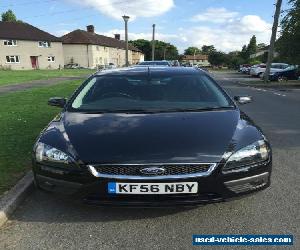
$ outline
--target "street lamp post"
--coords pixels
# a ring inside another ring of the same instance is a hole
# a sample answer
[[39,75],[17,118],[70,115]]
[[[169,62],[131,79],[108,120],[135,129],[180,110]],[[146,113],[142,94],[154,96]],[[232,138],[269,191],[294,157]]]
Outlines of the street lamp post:
[[155,24],[153,24],[152,27],[153,28],[152,35],[152,61],[154,61],[155,57]]
[[127,68],[129,66],[128,53],[128,21],[130,17],[125,15],[123,16],[122,17],[125,23],[125,40],[126,46],[125,59],[126,61],[125,64]]

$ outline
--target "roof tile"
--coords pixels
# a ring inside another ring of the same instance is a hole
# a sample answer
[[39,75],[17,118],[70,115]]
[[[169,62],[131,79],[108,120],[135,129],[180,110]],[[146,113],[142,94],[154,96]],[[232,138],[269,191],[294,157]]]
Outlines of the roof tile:
[[[126,44],[125,41],[119,40],[114,38],[108,37],[94,33],[85,31],[83,30],[77,29],[61,37],[63,44],[88,44],[104,46],[117,48],[124,49],[126,48]],[[129,44],[129,49],[135,51],[140,51],[139,49]]]
[[9,39],[24,40],[39,41],[43,41],[58,42],[62,40],[52,35],[33,26],[29,24],[21,22],[0,22],[0,38],[3,39]]

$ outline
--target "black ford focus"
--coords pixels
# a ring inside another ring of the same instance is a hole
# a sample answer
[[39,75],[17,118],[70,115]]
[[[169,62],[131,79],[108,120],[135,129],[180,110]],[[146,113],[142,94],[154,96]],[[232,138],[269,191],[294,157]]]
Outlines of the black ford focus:
[[251,97],[235,97],[233,101],[208,74],[200,70],[192,68],[152,67],[134,67],[97,73],[85,81],[68,100],[56,97],[49,100],[50,105],[63,108],[62,112],[42,131],[34,147],[33,158],[33,167],[36,187],[44,189],[72,195],[87,202],[105,205],[127,205],[160,206],[188,205],[222,201],[264,189],[270,185],[272,159],[270,145],[260,129],[237,107],[237,103],[242,104],[251,101]]

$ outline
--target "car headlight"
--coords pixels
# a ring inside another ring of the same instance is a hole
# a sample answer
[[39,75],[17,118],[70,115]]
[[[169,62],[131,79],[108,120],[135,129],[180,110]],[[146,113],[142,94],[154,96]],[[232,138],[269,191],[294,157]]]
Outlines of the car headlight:
[[46,161],[50,162],[67,163],[67,164],[73,162],[73,161],[72,157],[65,153],[53,147],[43,143],[39,142],[36,147],[35,152],[35,157],[37,162],[42,162]]
[[270,157],[270,149],[267,144],[264,140],[260,140],[256,142],[245,147],[230,155],[224,167],[223,168],[223,173],[231,172],[236,170],[240,172],[242,168],[248,169],[249,167],[268,160]]

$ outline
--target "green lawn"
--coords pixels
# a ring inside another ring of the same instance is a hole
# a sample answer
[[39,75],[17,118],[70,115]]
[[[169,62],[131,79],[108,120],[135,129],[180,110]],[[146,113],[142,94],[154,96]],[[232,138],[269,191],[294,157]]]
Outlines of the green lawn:
[[60,110],[59,108],[52,107],[47,105],[47,100],[53,96],[63,96],[68,97],[82,81],[79,80],[75,81],[69,81],[53,86],[40,88],[36,88],[29,90],[12,93],[0,96],[0,183],[0,195],[16,183],[30,167],[31,151],[35,140],[39,133]]
[[85,69],[64,69],[62,70],[23,70],[25,71],[20,70],[16,71],[10,70],[0,70],[0,86],[5,85],[17,83],[21,83],[29,81],[36,80],[47,79],[55,77],[76,76],[87,75],[91,74],[95,72],[95,70]]

